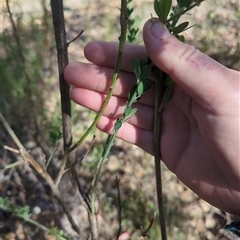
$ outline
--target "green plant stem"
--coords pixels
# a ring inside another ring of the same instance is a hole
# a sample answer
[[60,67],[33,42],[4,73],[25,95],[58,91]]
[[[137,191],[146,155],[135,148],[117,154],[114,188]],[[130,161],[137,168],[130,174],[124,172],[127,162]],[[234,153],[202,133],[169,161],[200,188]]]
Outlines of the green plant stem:
[[22,219],[26,222],[37,227],[38,228],[51,235],[55,235],[57,238],[57,239],[62,240],[66,240],[69,239],[58,234],[53,234],[51,229],[49,229],[41,224],[35,221],[30,218],[27,218],[20,215],[22,214],[16,214],[16,216]]
[[19,160],[19,161],[9,164],[5,166],[0,166],[0,170],[6,170],[17,166],[25,162],[23,161],[25,160]]
[[118,131],[115,131],[113,135],[109,135],[107,139],[105,147],[100,160],[97,168],[96,175],[94,177],[92,185],[93,189],[92,187],[91,205],[92,214],[96,213],[95,212],[95,203],[96,187],[100,177],[104,163],[105,163],[110,150],[116,137]]
[[118,78],[118,76],[122,60],[122,58],[125,46],[127,30],[127,23],[128,19],[127,12],[127,2],[126,0],[122,0],[121,3],[120,26],[121,24],[121,34],[119,38],[119,45],[117,58],[113,76],[112,79],[106,98],[102,106],[91,125],[84,134],[79,141],[72,146],[69,150],[69,152],[71,152],[77,149],[77,148],[86,138],[96,127],[97,124],[99,120],[103,114],[108,104],[111,97]]
[[[118,132],[120,128],[116,129],[115,128],[113,134],[108,136],[103,152],[97,168],[96,174],[93,180],[92,187],[92,196],[91,207],[93,213],[95,209],[94,206],[95,200],[96,186],[99,180],[102,170],[104,163],[105,163],[110,151]],[[132,99],[135,99],[137,94],[137,92],[134,92],[130,99],[129,98],[126,107],[126,108],[131,107],[132,103]],[[129,116],[125,116],[124,112],[123,115],[117,121],[117,122],[121,122],[121,124],[127,120]]]

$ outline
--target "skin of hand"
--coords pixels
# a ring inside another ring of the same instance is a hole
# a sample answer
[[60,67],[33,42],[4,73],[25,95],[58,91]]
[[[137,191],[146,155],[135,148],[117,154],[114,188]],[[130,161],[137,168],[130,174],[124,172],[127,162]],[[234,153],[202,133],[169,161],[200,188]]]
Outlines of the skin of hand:
[[[108,133],[112,133],[114,123],[123,111],[129,90],[136,80],[131,70],[131,59],[146,59],[148,55],[156,66],[171,76],[175,80],[173,97],[164,107],[162,115],[162,125],[161,148],[162,160],[171,171],[176,174],[179,179],[203,199],[222,210],[233,214],[240,215],[240,176],[239,111],[240,99],[239,95],[240,73],[225,67],[197,50],[193,47],[179,41],[167,31],[163,24],[155,19],[151,19],[144,25],[143,34],[145,46],[140,46],[127,44],[125,48],[121,70],[118,81],[114,90],[114,94],[103,116],[98,123],[98,128]],[[65,71],[65,78],[73,87],[71,91],[71,98],[77,103],[95,111],[99,110],[103,102],[110,83],[117,54],[118,43],[93,42],[86,45],[84,50],[86,58],[93,64],[77,62],[69,64]],[[134,107],[138,108],[137,114],[124,123],[118,134],[119,138],[139,146],[149,153],[153,153],[153,119],[154,89],[150,89]]]

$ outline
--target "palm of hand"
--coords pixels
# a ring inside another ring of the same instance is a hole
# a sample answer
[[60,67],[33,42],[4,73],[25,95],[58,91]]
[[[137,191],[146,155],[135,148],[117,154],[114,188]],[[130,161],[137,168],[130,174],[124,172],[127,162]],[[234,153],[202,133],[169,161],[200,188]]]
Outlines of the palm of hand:
[[[226,156],[225,147],[236,148],[237,142],[229,142],[231,134],[231,129],[221,128],[221,126],[225,126],[225,121],[229,122],[230,119],[227,120],[227,113],[229,110],[219,106],[217,111],[210,106],[202,107],[187,94],[175,85],[174,96],[164,109],[163,116],[163,125],[161,145],[163,160],[170,170],[174,172],[179,178],[183,182],[201,197],[216,206],[222,208],[228,206],[230,202],[235,202],[235,209],[237,205],[239,197],[239,178],[240,176],[237,155],[231,154],[237,161],[227,162],[226,159],[230,156]],[[237,114],[235,114],[235,120],[237,120]],[[220,106],[221,100],[218,101]],[[229,173],[235,173],[231,175]]]

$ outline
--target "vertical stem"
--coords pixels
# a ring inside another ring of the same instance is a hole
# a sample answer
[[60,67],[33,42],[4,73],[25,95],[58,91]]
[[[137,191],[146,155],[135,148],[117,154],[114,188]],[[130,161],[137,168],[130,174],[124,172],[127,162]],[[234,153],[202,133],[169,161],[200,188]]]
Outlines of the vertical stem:
[[[116,83],[121,65],[124,50],[125,46],[127,31],[128,16],[127,9],[127,0],[121,0],[121,8],[120,19],[121,33],[119,37],[119,44],[118,53],[112,80],[108,93],[107,97],[105,101],[93,123],[90,128],[96,126],[96,124],[99,119],[103,113],[109,101]],[[107,147],[104,150],[101,158],[98,165],[97,170],[92,183],[91,206],[91,217],[95,218],[95,204],[96,188],[101,172],[103,165],[110,150],[117,133],[116,130],[113,135],[108,137],[107,143]],[[74,150],[76,146],[74,146],[69,150]],[[94,240],[99,239],[94,236],[92,236]],[[77,144],[81,141],[82,141],[82,137]],[[94,233],[92,230],[92,234]]]
[[51,0],[51,5],[53,22],[55,33],[55,37],[57,52],[58,64],[59,76],[59,80],[61,99],[62,121],[63,130],[64,150],[66,151],[70,146],[72,141],[71,122],[71,104],[69,90],[70,92],[70,85],[65,81],[64,76],[64,70],[68,63],[68,47],[66,38],[66,34],[63,9],[63,4],[62,0]]
[[160,226],[161,230],[162,240],[167,240],[167,236],[166,229],[164,213],[163,199],[162,190],[161,167],[161,137],[162,119],[161,114],[162,116],[162,111],[159,112],[160,107],[163,96],[163,72],[159,70],[155,70],[157,71],[157,77],[155,83],[155,99],[154,120],[154,153],[155,165],[156,185],[157,195],[159,214]]
[[[67,163],[72,164],[74,160],[73,154],[69,155],[69,149],[72,143],[72,130],[71,107],[70,90],[70,86],[64,78],[64,71],[68,63],[68,46],[66,38],[65,22],[64,18],[63,5],[63,0],[51,0],[51,5],[53,24],[55,33],[55,37],[57,53],[58,65],[59,77],[59,81],[61,100],[62,124],[63,133],[64,149],[64,154],[61,165],[59,173],[57,179],[56,187],[57,187],[64,173],[64,170],[67,164]],[[63,203],[62,206],[64,211],[72,225],[73,229],[78,233],[80,233],[79,229],[64,203],[64,202],[59,195],[59,201]],[[74,170],[70,170],[71,179],[75,179],[75,174]],[[72,181],[73,188],[76,188],[76,182]]]

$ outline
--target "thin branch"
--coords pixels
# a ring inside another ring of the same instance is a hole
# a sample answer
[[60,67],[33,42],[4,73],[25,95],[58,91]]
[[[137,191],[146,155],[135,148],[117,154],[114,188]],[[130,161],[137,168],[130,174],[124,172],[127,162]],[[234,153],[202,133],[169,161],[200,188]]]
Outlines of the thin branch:
[[24,160],[21,160],[17,161],[13,163],[3,166],[0,166],[0,170],[6,170],[17,166],[22,164],[23,162],[24,164]]
[[116,240],[118,240],[122,231],[122,225],[121,227],[122,219],[122,212],[121,197],[119,183],[120,181],[116,175],[116,180],[115,178],[117,188],[118,196],[118,222],[119,226],[118,227],[118,231]]
[[3,124],[3,125],[12,139],[13,139],[19,149],[23,149],[24,147],[19,140],[12,129],[11,128],[10,126],[3,116],[1,112],[0,113],[0,119]]
[[[81,196],[85,203],[87,208],[89,211],[89,212],[93,212],[91,210],[91,204],[90,200],[88,196],[82,188],[80,182],[78,178],[76,178],[78,189]],[[77,174],[76,170],[75,168],[76,176]]]
[[3,146],[4,148],[5,149],[12,152],[19,154],[20,152],[18,150],[5,145]]
[[95,138],[95,134],[94,136],[88,150],[87,151],[84,155],[80,160],[81,161],[74,162],[66,168],[66,164],[68,159],[69,153],[69,151],[66,151],[63,156],[62,161],[62,165],[61,163],[60,169],[58,173],[58,175],[56,179],[55,184],[58,186],[61,181],[62,178],[64,174],[75,167],[75,165],[82,161],[83,161],[83,160],[88,154],[91,148],[93,143],[94,143]]
[[64,174],[68,171],[72,169],[74,167],[76,167],[76,165],[82,162],[87,156],[92,148],[95,138],[95,135],[94,135],[92,140],[86,152],[81,158],[80,160],[76,161],[71,165],[67,168],[64,169],[63,174]]
[[162,118],[162,111],[159,112],[159,111],[163,97],[163,73],[161,70],[157,69],[155,73],[156,74],[155,87],[155,98],[154,119],[154,151],[155,171],[156,185],[157,197],[159,213],[160,225],[162,237],[162,240],[167,240],[167,235],[165,222],[164,211],[163,200],[162,189],[161,168],[161,140]]
[[145,237],[147,236],[147,234],[152,227],[153,224],[156,216],[156,211],[150,221],[149,225],[146,230],[142,233],[142,236]]
[[79,38],[83,33],[84,31],[83,29],[77,36],[67,43],[68,48],[69,46],[69,45]]
[[56,186],[59,186],[61,180],[64,174],[66,165],[67,163],[68,158],[69,154],[68,151],[65,151],[61,161],[62,161],[61,164],[57,177],[55,181]]

